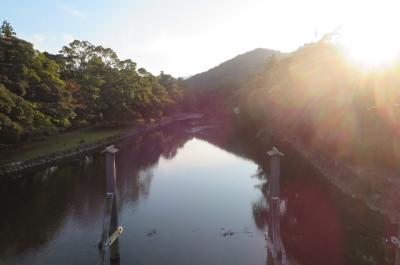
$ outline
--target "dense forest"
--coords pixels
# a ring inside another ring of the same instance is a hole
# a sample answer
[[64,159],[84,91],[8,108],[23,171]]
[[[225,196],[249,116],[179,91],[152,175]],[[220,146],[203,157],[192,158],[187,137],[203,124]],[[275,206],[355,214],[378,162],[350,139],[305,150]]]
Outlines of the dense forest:
[[[364,168],[385,168],[391,171],[400,168],[398,164],[400,157],[400,60],[395,60],[385,65],[377,67],[365,67],[350,60],[344,47],[335,41],[337,31],[326,35],[319,41],[306,44],[290,54],[273,53],[255,60],[249,53],[233,59],[209,71],[185,80],[191,94],[199,108],[205,111],[217,111],[231,113],[236,120],[244,121],[248,129],[266,128],[287,139],[301,143],[305,148],[341,161]],[[253,71],[244,76],[243,71],[235,71],[231,69],[241,69],[243,61],[254,64]],[[224,78],[231,77],[229,82],[224,82]],[[265,63],[260,66],[260,59]]]
[[400,64],[398,60],[379,68],[366,68],[351,62],[342,47],[334,41],[336,33],[328,34],[319,41],[306,44],[290,54],[266,49],[257,49],[238,56],[214,68],[185,80],[161,72],[158,76],[153,75],[130,60],[121,60],[113,50],[77,40],[62,48],[58,54],[36,51],[32,44],[17,37],[11,25],[4,21],[0,31],[0,144],[10,144],[45,137],[54,133],[71,129],[97,125],[110,126],[129,124],[138,119],[160,118],[178,111],[192,109],[213,113],[220,111],[234,113],[234,117],[259,126],[269,126],[284,136],[312,149],[338,159],[366,167],[382,165],[388,168],[398,168],[397,161],[400,157],[400,127],[399,104]]
[[35,50],[32,44],[18,37],[10,24],[4,20],[0,30],[0,144],[9,144],[44,137],[51,134],[73,128],[97,125],[105,125],[110,126],[122,124],[128,124],[137,119],[159,118],[179,110],[183,99],[182,81],[162,72],[157,77],[142,68],[137,69],[136,63],[130,60],[121,60],[112,49],[94,45],[87,41],[76,40],[61,49],[58,54],[52,54]]
[[293,141],[299,141],[307,147],[340,160],[367,168],[383,165],[387,168],[398,168],[397,162],[400,157],[400,114],[399,110],[400,90],[400,65],[399,61],[395,61],[385,66],[374,68],[363,67],[349,60],[344,48],[333,41],[336,33],[327,35],[318,42],[305,45],[287,57],[279,60],[271,60],[265,70],[254,79],[243,87],[238,98],[239,106],[246,118],[264,124],[273,124],[287,137]]
[[197,74],[185,80],[184,81],[187,102],[191,102],[194,107],[202,109],[214,110],[220,106],[220,104],[237,92],[241,87],[265,69],[268,61],[275,57],[279,58],[285,56],[285,54],[269,49],[258,48],[235,57],[205,72]]

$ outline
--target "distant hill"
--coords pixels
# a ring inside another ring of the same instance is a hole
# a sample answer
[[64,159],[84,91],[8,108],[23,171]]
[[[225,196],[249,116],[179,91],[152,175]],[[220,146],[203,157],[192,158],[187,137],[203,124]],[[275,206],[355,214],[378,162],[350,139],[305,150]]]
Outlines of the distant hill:
[[260,73],[264,71],[270,59],[274,56],[280,57],[285,54],[272,50],[259,48],[237,56],[205,72],[194,75],[184,80],[185,102],[188,109],[194,109],[206,111],[214,111],[217,109],[224,109],[227,105],[232,105],[232,102],[230,101],[243,85],[246,84]]
[[237,56],[205,72],[197,74],[185,80],[185,87],[189,89],[211,90],[216,89],[230,90],[238,88],[264,70],[268,61],[272,56],[273,54],[280,55],[282,54],[280,52],[268,49],[259,48]]

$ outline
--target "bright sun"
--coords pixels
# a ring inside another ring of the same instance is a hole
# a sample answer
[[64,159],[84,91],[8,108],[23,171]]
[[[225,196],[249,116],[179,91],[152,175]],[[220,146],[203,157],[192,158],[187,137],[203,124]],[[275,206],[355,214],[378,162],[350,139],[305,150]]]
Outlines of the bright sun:
[[344,47],[350,59],[356,62],[364,65],[370,67],[382,66],[383,65],[391,62],[399,56],[400,48],[400,37],[393,29],[391,22],[387,21],[383,18],[377,20],[371,19],[368,21],[364,21],[357,25],[345,26],[344,25],[340,34],[339,41]]

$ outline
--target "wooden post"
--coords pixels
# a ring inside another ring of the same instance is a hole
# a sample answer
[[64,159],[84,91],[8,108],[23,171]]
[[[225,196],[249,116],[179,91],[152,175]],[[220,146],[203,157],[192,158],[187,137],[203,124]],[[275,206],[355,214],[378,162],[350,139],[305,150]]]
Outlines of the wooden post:
[[102,232],[101,239],[99,243],[99,248],[104,251],[105,249],[104,242],[106,242],[109,236],[110,230],[111,215],[112,209],[113,200],[114,194],[112,193],[107,193],[106,199],[105,210],[104,214]]
[[278,198],[271,198],[271,207],[270,211],[271,219],[270,217],[271,222],[272,234],[272,241],[275,251],[277,257],[281,259],[283,249],[282,240],[281,242],[280,223],[280,199]]
[[284,154],[280,152],[277,148],[273,147],[273,149],[267,152],[270,157],[270,173],[271,197],[275,198],[279,198],[280,180],[280,158],[284,156]]
[[392,238],[392,242],[394,241],[395,243],[396,252],[395,253],[395,265],[400,265],[400,240],[399,242],[400,234],[400,228],[398,224],[397,240],[394,240]]
[[273,249],[274,247],[273,256],[274,259],[278,259],[285,258],[285,251],[281,240],[280,227],[280,215],[281,217],[280,208],[280,159],[285,155],[276,148],[274,146],[272,150],[268,151],[268,155],[270,156],[270,202],[270,210],[271,234],[272,238],[271,238]]
[[397,228],[397,235],[393,236],[391,236],[390,240],[393,245],[394,245],[395,249],[395,265],[400,265],[400,225],[398,220],[396,219],[398,218],[392,218],[391,221],[392,224],[396,224]]
[[396,246],[395,262],[395,265],[400,265],[400,247],[398,246]]
[[[119,151],[113,145],[106,148],[103,152],[105,155],[106,169],[107,189],[107,193],[111,193],[114,195],[112,199],[112,205],[110,223],[109,236],[113,235],[114,232],[118,230],[118,221],[116,187],[116,176],[115,157],[115,153]],[[110,260],[119,260],[120,257],[119,252],[119,242],[117,238],[110,247]]]

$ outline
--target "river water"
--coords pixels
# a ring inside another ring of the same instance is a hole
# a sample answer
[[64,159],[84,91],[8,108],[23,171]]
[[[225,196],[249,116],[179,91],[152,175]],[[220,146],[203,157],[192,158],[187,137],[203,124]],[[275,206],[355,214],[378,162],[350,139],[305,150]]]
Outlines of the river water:
[[[119,224],[125,227],[119,241],[121,259],[120,264],[184,265],[217,264],[302,264],[306,265],[341,264],[396,264],[396,250],[389,237],[397,234],[398,226],[379,214],[370,210],[360,202],[341,192],[328,182],[290,147],[275,143],[286,155],[282,158],[279,202],[274,209],[269,191],[271,180],[268,174],[268,159],[266,152],[270,146],[245,140],[240,134],[228,133],[217,126],[190,124],[175,126],[142,136],[122,145],[116,157]],[[97,243],[100,237],[105,199],[104,159],[101,155],[93,156],[93,161],[79,161],[54,168],[5,179],[0,182],[0,204],[2,211],[0,222],[0,264],[58,265],[69,264],[96,264],[98,257]]]

